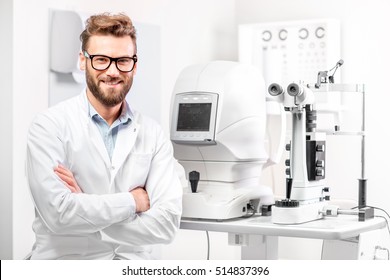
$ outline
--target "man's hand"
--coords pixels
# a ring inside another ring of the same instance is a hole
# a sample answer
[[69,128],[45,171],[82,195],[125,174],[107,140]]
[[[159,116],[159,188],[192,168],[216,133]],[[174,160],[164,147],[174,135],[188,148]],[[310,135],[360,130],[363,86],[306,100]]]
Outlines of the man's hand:
[[73,175],[73,173],[62,165],[58,165],[58,167],[54,168],[54,171],[65,184],[66,187],[73,193],[82,193],[82,191],[80,187],[78,185]]
[[143,187],[138,187],[134,189],[129,192],[133,195],[136,205],[136,211],[137,213],[142,212],[144,212],[150,209],[150,202],[149,197],[146,191]]

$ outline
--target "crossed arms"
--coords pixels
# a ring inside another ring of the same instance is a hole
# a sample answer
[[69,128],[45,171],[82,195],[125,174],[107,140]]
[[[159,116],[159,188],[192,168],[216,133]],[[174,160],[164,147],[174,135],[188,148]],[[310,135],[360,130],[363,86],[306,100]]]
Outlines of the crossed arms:
[[[82,193],[82,191],[74,177],[72,172],[61,164],[54,168],[54,171],[64,183],[67,188],[73,193]],[[135,201],[136,207],[136,213],[144,212],[150,209],[150,200],[147,192],[144,187],[139,186],[139,187],[133,189],[129,191],[132,195]]]

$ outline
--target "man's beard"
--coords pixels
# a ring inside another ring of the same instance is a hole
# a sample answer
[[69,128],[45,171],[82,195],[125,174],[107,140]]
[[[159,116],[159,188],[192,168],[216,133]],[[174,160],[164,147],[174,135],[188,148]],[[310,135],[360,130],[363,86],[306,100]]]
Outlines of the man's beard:
[[[133,77],[129,77],[128,81],[122,81],[123,85],[123,89],[118,92],[114,89],[107,90],[103,91],[98,85],[99,81],[95,82],[93,78],[88,69],[86,69],[86,77],[87,85],[90,91],[99,102],[108,107],[113,107],[119,104],[124,100],[132,85]],[[108,76],[105,81],[108,82],[113,82],[117,79],[110,79]]]

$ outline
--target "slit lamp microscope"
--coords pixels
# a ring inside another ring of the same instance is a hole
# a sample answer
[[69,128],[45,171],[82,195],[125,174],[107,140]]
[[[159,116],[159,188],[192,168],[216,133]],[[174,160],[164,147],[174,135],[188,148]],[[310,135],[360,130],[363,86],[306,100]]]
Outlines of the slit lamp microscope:
[[[268,87],[268,93],[281,101],[286,111],[291,113],[292,123],[292,129],[291,142],[286,144],[286,149],[289,153],[289,158],[285,160],[286,170],[286,198],[276,201],[272,209],[272,222],[278,224],[299,224],[319,219],[328,216],[336,216],[340,214],[348,214],[359,215],[359,221],[374,217],[373,208],[365,207],[366,185],[367,181],[364,174],[365,150],[365,124],[364,85],[358,84],[334,84],[334,73],[343,63],[342,59],[329,71],[334,70],[333,75],[328,75],[328,71],[322,71],[318,73],[317,83],[313,84],[297,83],[291,83],[284,89],[280,84],[274,83]],[[327,203],[330,199],[329,190],[325,183],[326,165],[326,134],[339,135],[357,135],[362,137],[361,147],[362,171],[359,181],[359,201],[358,210],[342,210],[338,207]],[[317,130],[316,94],[321,92],[327,94],[333,92],[349,92],[362,94],[362,127],[360,132],[341,132],[339,123],[335,125],[332,131],[321,131]]]

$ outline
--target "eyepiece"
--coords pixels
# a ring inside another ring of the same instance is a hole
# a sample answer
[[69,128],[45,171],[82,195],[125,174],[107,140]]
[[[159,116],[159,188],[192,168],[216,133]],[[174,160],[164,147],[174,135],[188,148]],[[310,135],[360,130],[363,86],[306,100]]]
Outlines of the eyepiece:
[[284,88],[280,85],[276,83],[272,83],[268,88],[268,91],[271,96],[277,96],[284,93]]
[[291,83],[287,88],[287,93],[291,96],[299,96],[303,94],[304,92],[303,88],[298,84],[296,83]]

